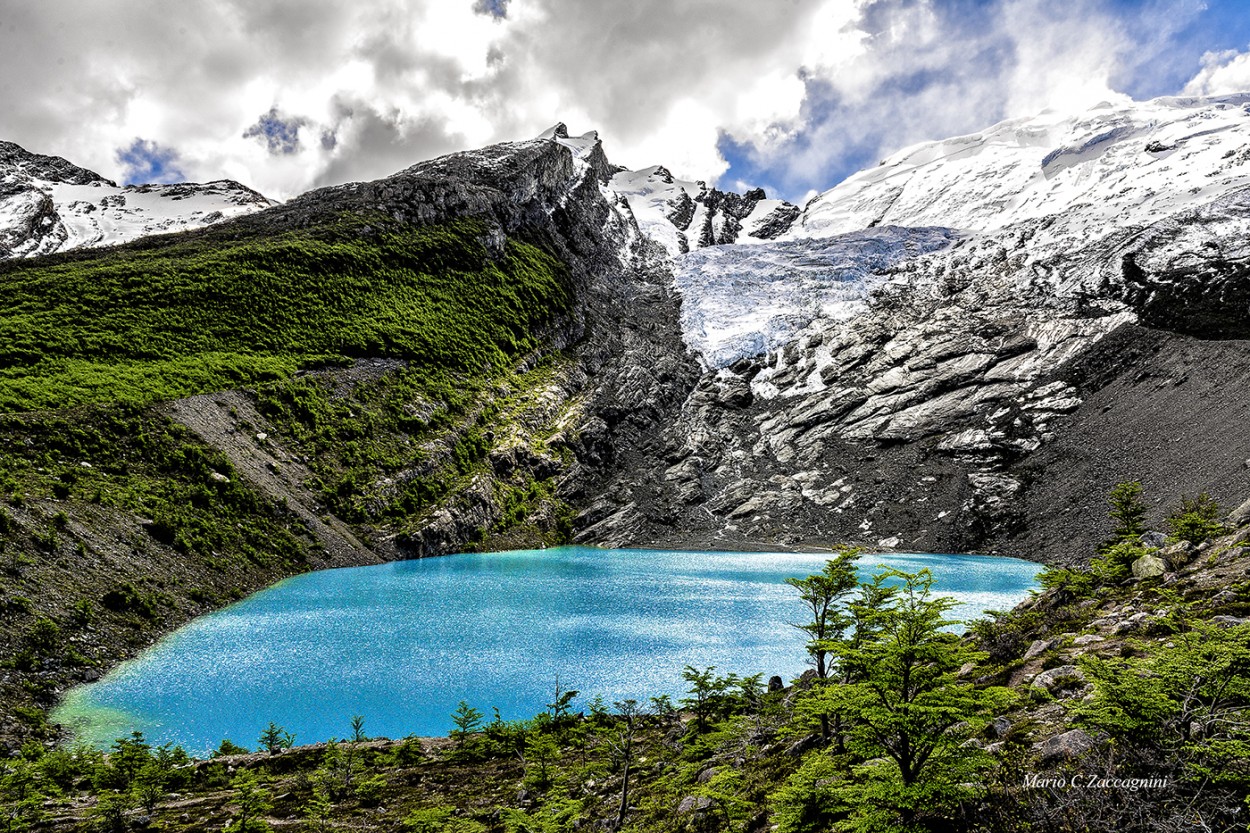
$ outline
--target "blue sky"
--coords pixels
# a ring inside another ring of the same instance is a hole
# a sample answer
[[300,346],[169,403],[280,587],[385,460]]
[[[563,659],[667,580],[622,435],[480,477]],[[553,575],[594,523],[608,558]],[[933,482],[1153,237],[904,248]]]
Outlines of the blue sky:
[[634,169],[661,163],[680,176],[736,189],[757,186],[797,202],[910,144],[973,132],[1003,119],[1032,115],[1049,106],[1076,112],[1108,98],[1190,93],[1217,94],[1250,89],[1250,0],[630,0],[197,0],[151,13],[150,0],[47,0],[0,6],[0,136],[39,152],[57,154],[120,181],[232,178],[280,200],[321,185],[378,178],[444,153],[535,136],[559,120],[576,133],[597,129],[611,161]]
[[186,176],[179,166],[178,154],[174,149],[162,147],[155,142],[136,138],[130,145],[117,151],[116,160],[122,167],[121,183],[125,185],[140,184],[168,184],[186,181]]

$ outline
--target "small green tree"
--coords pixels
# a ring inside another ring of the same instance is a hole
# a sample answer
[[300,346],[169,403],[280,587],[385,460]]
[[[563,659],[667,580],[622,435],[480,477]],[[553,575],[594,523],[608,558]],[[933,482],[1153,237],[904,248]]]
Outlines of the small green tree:
[[351,718],[352,742],[357,743],[367,741],[368,739],[363,730],[363,726],[365,721],[363,716],[356,715]]
[[302,813],[307,829],[313,833],[326,833],[330,828],[330,821],[333,810],[333,803],[330,798],[324,782],[317,782],[314,778],[312,792],[302,809]]
[[256,774],[248,770],[241,770],[230,783],[234,791],[234,802],[237,808],[234,820],[225,827],[226,833],[268,833],[270,826],[263,816],[272,808],[269,792],[260,783]]
[[796,588],[811,617],[809,621],[794,626],[808,634],[807,650],[816,671],[817,679],[814,689],[804,693],[804,711],[818,719],[822,741],[828,742],[831,734],[831,712],[826,708],[813,706],[818,702],[826,702],[821,697],[820,689],[834,670],[829,665],[828,656],[853,621],[846,605],[847,598],[858,585],[855,563],[863,549],[842,545],[833,558],[828,560],[820,573],[803,578],[787,578],[786,583]]
[[125,833],[129,826],[127,822],[127,814],[134,806],[134,800],[130,793],[115,793],[106,791],[100,794],[97,804],[89,813],[94,829],[103,833]]
[[456,710],[451,716],[456,728],[451,733],[452,738],[456,741],[458,748],[463,748],[469,736],[476,732],[482,721],[483,717],[482,712],[470,706],[465,700],[460,701]]
[[353,795],[357,784],[363,774],[364,766],[358,746],[354,743],[341,743],[332,738],[327,743],[320,765],[313,775],[314,784],[323,788],[333,801],[341,801]]
[[[849,682],[827,688],[834,707],[847,718],[848,748],[866,762],[855,769],[856,778],[837,789],[848,817],[842,826],[856,831],[909,830],[922,819],[937,821],[948,816],[959,801],[976,796],[977,771],[989,764],[985,752],[966,742],[1014,698],[1009,689],[979,688],[956,677],[959,667],[986,657],[946,629],[955,623],[946,617],[956,601],[933,595],[933,578],[927,569],[914,574],[888,569],[863,591],[875,606],[858,612],[865,622],[863,642],[847,641],[838,647],[836,661],[849,672]],[[898,582],[895,592],[880,592],[886,580]]]
[[291,748],[294,744],[294,735],[286,731],[275,723],[271,721],[258,739],[258,748],[266,751],[270,754],[276,754],[282,750]]
[[152,759],[152,750],[141,731],[135,731],[127,738],[119,738],[114,741],[106,765],[97,770],[94,780],[97,789],[112,789],[128,793],[136,776]]
[[682,678],[691,685],[687,696],[680,701],[682,706],[695,715],[695,729],[699,734],[707,731],[710,721],[723,711],[728,691],[737,681],[736,676],[721,677],[714,674],[716,666],[710,666],[701,671],[689,665],[683,670]]
[[634,760],[634,752],[635,738],[642,712],[637,702],[633,698],[613,703],[617,713],[617,735],[608,741],[614,757],[620,763],[622,771],[621,789],[615,828],[619,830],[623,826],[628,806],[628,798],[631,770]]
[[573,720],[572,709],[572,702],[580,692],[576,690],[562,690],[557,674],[555,681],[553,701],[546,706],[553,727],[558,733],[563,734]]
[[526,784],[539,789],[544,789],[551,784],[551,767],[559,757],[559,747],[553,735],[542,732],[532,732],[526,737],[524,759],[526,767]]
[[799,596],[811,617],[809,621],[794,626],[808,634],[807,650],[812,659],[818,678],[825,679],[829,674],[827,659],[832,641],[839,638],[852,621],[843,606],[844,601],[858,585],[855,563],[863,549],[844,545],[836,551],[835,556],[827,561],[821,572],[804,578],[787,578],[786,583],[799,591]]
[[165,797],[167,775],[165,769],[154,759],[145,764],[139,771],[134,780],[132,788],[133,794],[138,803],[151,815],[160,801]]
[[1109,492],[1108,499],[1111,506],[1110,517],[1117,523],[1113,533],[1114,538],[1109,544],[1139,538],[1145,531],[1144,522],[1147,510],[1142,500],[1143,488],[1139,480],[1117,483]]

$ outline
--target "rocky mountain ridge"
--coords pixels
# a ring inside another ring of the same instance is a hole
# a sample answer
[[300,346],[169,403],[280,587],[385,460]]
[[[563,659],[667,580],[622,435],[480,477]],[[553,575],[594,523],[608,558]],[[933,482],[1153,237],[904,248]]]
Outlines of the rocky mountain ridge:
[[[1250,184],[1237,149],[1250,124],[1246,96],[1106,105],[1076,116],[1049,114],[906,150],[798,208],[754,192],[738,195],[675,179],[662,165],[631,172],[610,164],[596,133],[574,136],[561,124],[535,139],[444,156],[379,181],[328,187],[213,228],[220,240],[308,227],[348,214],[419,226],[467,217],[487,223],[483,242],[497,255],[514,236],[539,243],[570,268],[576,304],[547,334],[552,350],[570,361],[551,383],[549,413],[533,422],[552,432],[548,450],[528,462],[557,484],[556,496],[574,510],[576,540],[611,545],[787,546],[843,539],[924,551],[987,550],[1063,561],[1077,515],[1087,521],[1077,535],[1101,536],[1101,496],[1117,479],[1145,479],[1156,496],[1211,490],[1229,499],[1250,490],[1250,444],[1234,426],[1247,410],[1238,380],[1250,367],[1246,232],[1250,223]],[[405,554],[451,551],[494,522],[501,512],[489,478],[433,511],[399,542]],[[56,163],[66,181],[94,175]]]
[[0,141],[0,259],[35,256],[85,247],[109,246],[149,235],[200,228],[231,217],[261,210],[275,203],[237,182],[222,180],[202,184],[138,185],[125,187],[61,158],[30,153],[14,143]]

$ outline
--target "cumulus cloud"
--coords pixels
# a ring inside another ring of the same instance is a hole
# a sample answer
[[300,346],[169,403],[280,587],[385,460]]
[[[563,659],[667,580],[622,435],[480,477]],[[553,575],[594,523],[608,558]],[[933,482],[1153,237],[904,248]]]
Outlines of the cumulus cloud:
[[1204,53],[1202,60],[1202,68],[1196,76],[1188,82],[1184,90],[1186,95],[1220,95],[1250,91],[1250,53],[1226,50]]
[[[1003,117],[1027,114],[1046,106],[1080,106],[1115,94],[1119,77],[1165,48],[1167,33],[1199,12],[1198,0],[1154,0],[1124,15],[1108,0],[1078,0],[1069,4],[1028,0],[669,0],[376,0],[366,5],[342,0],[206,0],[153,10],[149,0],[48,0],[0,5],[0,134],[39,152],[55,153],[114,177],[143,169],[121,161],[139,135],[177,153],[175,168],[193,179],[234,178],[280,199],[317,185],[384,176],[423,159],[453,150],[530,137],[560,120],[576,131],[598,128],[613,161],[633,168],[662,163],[684,177],[780,186],[789,196],[829,185],[855,165],[915,141],[971,131]],[[1233,70],[1211,59],[1211,85]]]

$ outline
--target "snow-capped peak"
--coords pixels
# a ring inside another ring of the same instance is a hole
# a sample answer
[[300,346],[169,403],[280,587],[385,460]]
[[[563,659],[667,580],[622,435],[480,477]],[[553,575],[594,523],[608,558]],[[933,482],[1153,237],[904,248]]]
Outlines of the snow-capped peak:
[[704,181],[679,180],[662,164],[634,171],[620,170],[611,179],[607,187],[615,194],[627,201],[642,233],[662,245],[670,255],[676,256],[707,246],[738,242],[758,242],[783,234],[800,210],[786,201],[767,198],[762,189],[755,189],[741,195],[708,187]]
[[812,200],[791,232],[794,237],[822,237],[880,225],[926,226],[941,225],[967,231],[993,231],[1027,221],[1061,214],[1066,223],[1076,222],[1066,233],[1099,236],[1100,229],[1145,224],[1250,183],[1250,94],[1212,98],[1162,98],[1147,102],[1105,103],[1078,115],[1048,111],[1031,118],[1009,120],[973,134],[912,146],[857,174]]
[[45,254],[76,248],[112,245],[148,235],[200,228],[234,216],[256,212],[275,203],[237,182],[222,180],[202,184],[142,185],[120,187],[96,173],[76,166],[64,159],[30,153],[14,143],[0,141],[0,260]]

